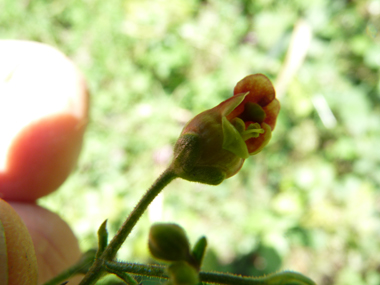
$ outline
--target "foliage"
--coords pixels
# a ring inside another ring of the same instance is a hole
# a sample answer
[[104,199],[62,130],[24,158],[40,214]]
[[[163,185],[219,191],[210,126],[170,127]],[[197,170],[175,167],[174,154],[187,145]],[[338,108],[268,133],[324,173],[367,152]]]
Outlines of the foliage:
[[[56,46],[74,60],[86,75],[92,96],[92,120],[81,159],[76,172],[58,192],[42,200],[41,204],[59,213],[75,230],[85,250],[96,245],[95,232],[103,220],[108,219],[111,232],[116,230],[144,191],[170,161],[171,149],[184,124],[192,115],[214,106],[231,95],[231,89],[239,79],[248,74],[260,72],[277,81],[283,68],[293,29],[299,19],[304,19],[314,33],[305,61],[287,86],[287,90],[281,98],[282,108],[273,139],[261,154],[246,162],[239,174],[216,187],[175,181],[152,206],[120,253],[119,258],[140,261],[148,259],[147,238],[150,223],[157,220],[174,222],[186,226],[191,242],[201,235],[207,235],[210,248],[204,260],[204,269],[233,270],[237,273],[260,275],[282,269],[296,270],[314,279],[317,284],[378,284],[380,280],[378,270],[380,246],[378,239],[379,228],[380,150],[380,43],[380,7],[378,1],[312,0],[308,1],[238,0],[181,0],[49,1],[44,0],[22,1],[0,0],[0,38],[14,38],[40,41]],[[334,117],[326,117],[330,109]]]

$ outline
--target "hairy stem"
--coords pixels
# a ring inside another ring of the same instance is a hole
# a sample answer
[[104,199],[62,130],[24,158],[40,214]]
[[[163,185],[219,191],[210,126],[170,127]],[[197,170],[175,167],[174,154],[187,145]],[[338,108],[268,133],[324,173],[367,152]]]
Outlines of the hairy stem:
[[[206,272],[202,271],[198,273],[202,284],[237,285],[262,285],[269,284],[278,285],[283,284],[312,285],[316,284],[310,279],[296,272],[285,271],[268,275],[264,277],[252,277],[237,275],[229,273],[211,272]],[[119,272],[125,272],[130,274],[153,277],[163,279],[167,279],[169,278],[166,271],[166,266],[160,265],[152,265],[111,261],[106,261],[105,265],[108,270],[113,270]]]
[[115,258],[117,252],[128,236],[139,219],[145,211],[149,205],[160,192],[173,180],[177,177],[170,167],[168,169],[161,174],[161,175],[147,191],[125,221],[119,230],[100,256],[100,257],[96,259],[89,271],[79,285],[90,285],[95,284],[97,280],[103,276],[106,272],[104,265],[104,261],[109,261]]

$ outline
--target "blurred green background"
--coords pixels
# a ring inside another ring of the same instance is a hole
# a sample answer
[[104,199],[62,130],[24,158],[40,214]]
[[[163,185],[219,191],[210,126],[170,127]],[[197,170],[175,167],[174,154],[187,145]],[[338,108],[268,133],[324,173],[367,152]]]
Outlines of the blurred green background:
[[169,185],[144,216],[120,251],[119,259],[140,262],[148,262],[147,237],[150,224],[156,221],[170,221],[182,225],[187,231],[192,242],[202,235],[207,235],[210,245],[204,268],[258,276],[282,269],[298,271],[312,278],[320,285],[336,284],[343,285],[380,284],[380,0],[292,0],[286,1],[264,0],[112,0],[55,0],[0,0],[0,38],[25,39],[47,43],[65,52],[80,68],[86,76],[91,94],[91,120],[82,154],[76,171],[57,192],[40,200],[40,204],[59,214],[72,226],[84,251],[96,245],[95,233],[104,219],[109,219],[109,230],[113,234],[144,192],[171,160],[171,149],[185,122],[194,115],[217,104],[231,95],[235,83],[250,73],[264,73],[275,82],[282,108],[272,141],[261,153],[247,160],[240,173],[215,187],[178,180]]

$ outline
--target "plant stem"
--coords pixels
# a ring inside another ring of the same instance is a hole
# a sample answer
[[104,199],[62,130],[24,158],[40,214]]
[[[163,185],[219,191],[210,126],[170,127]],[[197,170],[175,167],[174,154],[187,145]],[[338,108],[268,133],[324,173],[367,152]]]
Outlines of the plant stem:
[[[207,272],[201,271],[198,276],[203,284],[236,285],[266,285],[271,284],[275,285],[284,284],[315,285],[315,283],[310,279],[296,272],[285,271],[261,277],[255,277],[243,276],[229,273],[213,272]],[[166,266],[160,265],[152,265],[111,261],[106,261],[105,265],[108,270],[112,270],[118,272],[124,272],[135,275],[139,275],[153,277],[163,279],[167,279],[169,278],[166,271]]]
[[127,272],[134,275],[137,275],[153,277],[157,278],[168,279],[168,277],[165,270],[168,266],[153,264],[142,264],[125,262],[113,261],[106,261],[105,264],[107,268],[107,269],[111,269],[115,271],[118,271]]
[[214,284],[235,285],[249,285],[268,284],[268,280],[266,278],[262,277],[252,278],[254,277],[245,277],[232,274],[228,273],[206,272],[199,272],[199,277],[202,282],[202,284]]
[[62,282],[66,281],[73,276],[77,274],[86,274],[92,265],[96,254],[96,250],[92,249],[83,254],[79,261],[75,264],[52,279],[47,282],[46,282],[42,285],[51,285],[62,284]]
[[123,224],[106,248],[99,258],[95,260],[94,264],[92,266],[89,271],[79,285],[90,285],[95,284],[98,279],[104,275],[106,271],[104,267],[104,262],[109,261],[115,258],[117,252],[128,236],[139,219],[145,211],[149,205],[160,192],[173,180],[178,176],[173,172],[171,168],[167,168],[147,191],[133,210]]
[[79,273],[82,268],[82,266],[81,264],[77,264],[71,267],[67,270],[56,276],[52,279],[42,285],[51,285],[62,284],[62,282],[66,281],[73,276]]

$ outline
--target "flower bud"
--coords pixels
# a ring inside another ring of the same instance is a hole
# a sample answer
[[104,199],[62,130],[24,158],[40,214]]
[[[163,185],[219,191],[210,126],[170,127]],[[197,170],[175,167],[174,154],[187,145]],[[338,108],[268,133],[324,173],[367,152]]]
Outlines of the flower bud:
[[191,260],[190,251],[190,247],[188,239],[184,230],[179,226],[175,224],[163,223],[158,223],[151,226],[149,236],[149,249],[151,253],[155,258],[167,261]]
[[224,101],[217,106],[199,114],[190,121],[184,128],[174,148],[174,158],[171,166],[177,176],[187,180],[216,185],[237,173],[243,165],[245,159],[252,155],[259,153],[269,141],[281,106],[275,96],[275,91],[272,84],[268,78],[260,73],[246,77],[237,84],[234,90],[234,96]]

